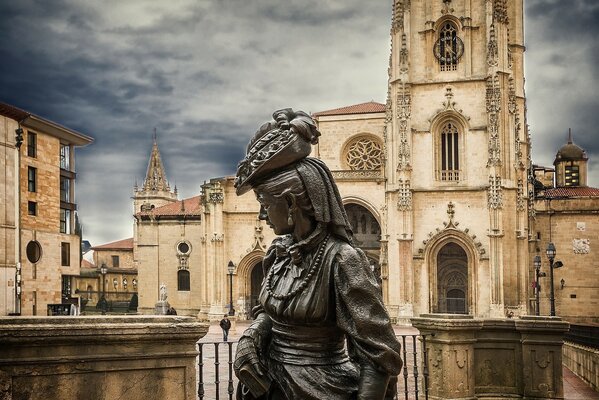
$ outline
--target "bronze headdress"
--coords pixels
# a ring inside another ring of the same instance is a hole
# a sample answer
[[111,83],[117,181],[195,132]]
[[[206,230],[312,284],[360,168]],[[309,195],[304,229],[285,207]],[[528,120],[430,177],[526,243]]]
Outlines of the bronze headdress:
[[294,163],[308,156],[311,151],[311,145],[318,143],[319,132],[314,121],[309,115],[302,111],[295,112],[289,108],[278,110],[273,113],[273,120],[267,122],[260,127],[248,144],[245,158],[239,163],[234,184],[238,195],[244,194],[253,187],[256,182],[266,177],[270,174]]

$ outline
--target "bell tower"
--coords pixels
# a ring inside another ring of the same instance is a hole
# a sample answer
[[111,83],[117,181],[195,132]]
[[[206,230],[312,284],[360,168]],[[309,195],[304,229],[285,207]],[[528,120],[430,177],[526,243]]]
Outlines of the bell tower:
[[523,0],[395,0],[393,6],[388,94],[386,103],[385,158],[387,222],[383,238],[388,240],[389,275],[397,287],[390,287],[389,303],[397,306],[399,320],[418,314],[451,310],[478,316],[502,317],[511,312],[516,315],[526,313],[528,292],[528,203],[529,137],[526,123],[523,66]]
[[177,190],[171,191],[165,172],[158,146],[156,133],[154,133],[152,150],[151,152],[145,179],[141,188],[135,185],[133,198],[134,202],[134,214],[141,211],[148,211],[166,204],[177,201]]

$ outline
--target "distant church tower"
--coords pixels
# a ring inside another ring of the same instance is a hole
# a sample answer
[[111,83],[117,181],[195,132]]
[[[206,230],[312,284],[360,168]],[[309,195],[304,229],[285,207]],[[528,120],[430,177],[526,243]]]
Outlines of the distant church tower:
[[588,157],[585,151],[580,147],[573,143],[571,131],[569,129],[568,142],[559,149],[554,160],[556,187],[570,187],[587,186],[587,169]]
[[394,0],[393,11],[385,137],[386,217],[382,236],[389,265],[389,303],[398,305],[399,319],[430,312],[466,313],[477,316],[502,317],[509,313],[526,314],[528,293],[528,201],[527,178],[530,163],[529,140],[526,122],[523,65],[523,0]]
[[143,211],[149,211],[154,208],[177,201],[177,190],[171,191],[160,156],[160,152],[158,147],[156,135],[154,133],[153,144],[146,175],[143,185],[141,187],[135,186],[133,199],[134,203],[134,214]]

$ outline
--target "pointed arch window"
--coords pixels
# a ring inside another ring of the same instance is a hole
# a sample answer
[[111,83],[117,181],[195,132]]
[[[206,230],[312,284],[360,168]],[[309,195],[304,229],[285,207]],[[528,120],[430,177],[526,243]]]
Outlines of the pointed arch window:
[[443,127],[440,133],[439,139],[438,158],[439,167],[438,168],[438,178],[442,181],[460,181],[460,147],[459,132],[455,123],[451,122],[447,122]]
[[458,31],[456,25],[450,21],[446,21],[441,26],[439,32],[439,36],[434,46],[434,53],[440,64],[441,71],[453,71],[457,70],[458,62],[463,53],[464,47],[462,40],[458,37]]

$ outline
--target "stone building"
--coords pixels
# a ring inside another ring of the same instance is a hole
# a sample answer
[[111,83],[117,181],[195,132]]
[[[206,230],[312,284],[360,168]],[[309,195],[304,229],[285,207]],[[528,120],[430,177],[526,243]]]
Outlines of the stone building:
[[[535,213],[531,226],[532,237],[531,244],[531,266],[535,255],[540,255],[542,262],[540,270],[548,275],[540,280],[540,314],[550,314],[550,294],[549,261],[545,254],[548,245],[551,241],[556,247],[556,260],[563,262],[563,267],[554,270],[554,293],[556,314],[573,323],[599,323],[599,264],[597,257],[593,257],[593,248],[599,235],[599,189],[587,186],[587,168],[588,158],[584,150],[573,143],[571,133],[567,143],[558,150],[554,162],[554,169],[534,166],[535,185],[534,208]],[[536,279],[531,270],[531,283]]]
[[[529,197],[530,153],[530,138],[526,123],[523,66],[523,1],[484,0],[410,1],[395,0],[393,6],[387,104],[370,102],[313,113],[322,135],[312,154],[326,162],[335,177],[359,245],[364,248],[379,279],[384,299],[394,321],[405,322],[412,316],[428,313],[464,313],[484,317],[500,317],[532,312],[532,257],[538,243],[529,227],[539,204]],[[178,311],[217,319],[233,302],[237,315],[245,319],[256,300],[262,277],[260,261],[273,237],[272,231],[257,219],[258,204],[251,193],[236,198],[231,177],[213,179],[203,185],[198,197],[182,200],[169,188],[155,141],[144,186],[135,190],[135,256],[140,278],[140,310],[152,313],[161,282],[168,286],[169,301]],[[544,169],[545,183],[552,179],[551,170]],[[586,176],[585,165],[579,164],[579,177]],[[231,280],[227,267],[231,261],[235,269]],[[540,218],[535,224],[544,232]]]
[[[81,265],[81,271],[79,276],[75,278],[74,287],[76,292],[85,304],[87,311],[95,306],[103,294],[108,302],[120,303],[121,308],[130,302],[134,295],[137,295],[138,282],[137,269],[133,259],[133,237],[93,247],[93,263],[83,259]],[[102,278],[101,269],[103,265],[106,269],[106,274]]]
[[0,316],[18,312],[24,315],[46,315],[47,305],[71,301],[73,277],[79,275],[80,263],[80,238],[76,231],[75,176],[75,147],[84,146],[92,142],[92,138],[43,118],[7,104],[0,103],[0,137],[2,165],[4,173],[0,175],[0,308]]

